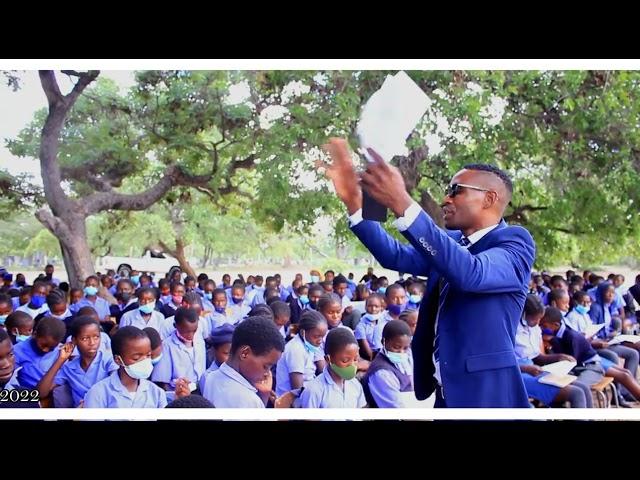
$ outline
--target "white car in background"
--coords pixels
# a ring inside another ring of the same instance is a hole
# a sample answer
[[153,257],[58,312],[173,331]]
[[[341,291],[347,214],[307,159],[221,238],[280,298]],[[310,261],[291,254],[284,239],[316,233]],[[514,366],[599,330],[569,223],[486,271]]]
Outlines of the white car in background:
[[129,278],[131,270],[136,270],[142,272],[153,272],[157,275],[163,276],[175,267],[179,268],[179,262],[174,258],[166,254],[154,252],[148,249],[143,257],[128,257],[106,256],[97,258],[95,265],[96,271],[105,272],[109,269],[115,270],[118,275],[125,278]]

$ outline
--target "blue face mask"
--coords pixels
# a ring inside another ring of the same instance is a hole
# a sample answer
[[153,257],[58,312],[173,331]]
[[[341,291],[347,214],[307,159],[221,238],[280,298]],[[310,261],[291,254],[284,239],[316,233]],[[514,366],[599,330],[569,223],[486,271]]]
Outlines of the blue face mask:
[[15,337],[17,342],[23,342],[28,340],[32,337],[29,335],[16,335]]
[[385,312],[380,312],[376,314],[372,314],[368,313],[363,316],[362,319],[369,323],[377,322],[381,318],[384,313]]
[[543,335],[548,335],[555,336],[555,332],[552,330],[548,328],[542,328],[541,331]]
[[31,299],[30,304],[34,306],[37,309],[41,308],[44,304],[46,300],[47,299],[43,296],[39,295],[35,295],[31,297]]
[[225,307],[219,307],[215,306],[214,308],[217,313],[224,314],[226,309]]
[[423,297],[420,295],[412,294],[414,295],[410,295],[409,299],[411,303],[416,304],[420,304]]
[[206,292],[204,295],[205,298],[210,301],[211,299],[212,301],[213,296],[214,295],[210,292]]
[[315,354],[313,355],[318,355],[322,353],[321,347],[316,346],[308,342],[304,336],[305,335],[301,333],[301,335],[304,341],[305,349],[310,353]]
[[244,298],[238,298],[232,297],[232,301],[236,304],[240,304],[241,303],[244,301]]
[[300,294],[299,299],[303,306],[309,304],[310,301],[308,296],[306,295],[301,295]]
[[379,287],[377,291],[377,293],[384,295],[386,294],[386,291],[387,287]]
[[390,352],[385,349],[384,353],[385,353],[387,357],[392,363],[397,364],[402,364],[407,362],[408,360],[408,353],[402,353]]
[[155,301],[153,301],[151,302],[140,306],[139,309],[143,314],[149,314],[154,310],[155,306]]
[[170,295],[163,295],[165,296],[161,296],[161,301],[166,304],[167,303],[168,303],[172,300],[172,296]]
[[94,296],[97,294],[98,290],[96,287],[92,286],[88,286],[83,289],[86,296]]
[[396,316],[400,315],[406,308],[406,304],[396,305],[398,304],[389,304],[387,308],[390,314]]
[[577,305],[575,308],[576,311],[581,314],[587,314],[590,310],[590,306]]
[[319,276],[311,275],[311,283],[318,283],[320,280]]
[[135,285],[139,285],[140,275],[133,275],[135,276],[131,276],[130,279],[133,283]]
[[7,315],[0,315],[0,325],[4,325],[7,317],[9,316]]
[[154,366],[159,363],[161,359],[163,354],[161,353],[159,356],[154,359],[153,357],[151,360],[151,362]]

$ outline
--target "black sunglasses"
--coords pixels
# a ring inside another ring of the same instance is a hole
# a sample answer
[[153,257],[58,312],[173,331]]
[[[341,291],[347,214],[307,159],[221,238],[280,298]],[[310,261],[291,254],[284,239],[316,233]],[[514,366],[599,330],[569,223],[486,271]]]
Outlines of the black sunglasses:
[[456,195],[460,193],[462,188],[468,188],[480,191],[488,192],[492,190],[490,190],[466,184],[453,183],[447,186],[445,190],[446,195],[452,198],[456,196]]

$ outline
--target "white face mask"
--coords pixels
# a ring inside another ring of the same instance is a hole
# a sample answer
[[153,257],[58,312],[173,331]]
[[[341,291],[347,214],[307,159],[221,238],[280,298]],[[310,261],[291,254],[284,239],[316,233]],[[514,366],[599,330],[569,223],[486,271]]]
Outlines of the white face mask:
[[153,366],[151,358],[147,357],[146,358],[130,365],[125,365],[121,357],[121,360],[127,374],[132,378],[140,380],[143,379],[147,379],[151,374],[153,370]]

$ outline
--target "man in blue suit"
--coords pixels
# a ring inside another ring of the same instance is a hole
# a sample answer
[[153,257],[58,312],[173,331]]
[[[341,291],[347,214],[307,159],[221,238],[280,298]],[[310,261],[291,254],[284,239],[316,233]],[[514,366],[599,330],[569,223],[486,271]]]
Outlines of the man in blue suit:
[[[428,277],[427,293],[420,307],[419,318],[412,345],[414,361],[414,386],[416,397],[422,401],[436,391],[436,407],[530,407],[514,351],[515,329],[522,315],[536,245],[528,231],[520,226],[508,226],[502,218],[513,191],[511,180],[505,173],[493,166],[477,164],[466,166],[453,177],[442,204],[446,231],[438,227],[408,194],[399,170],[385,162],[373,151],[368,151],[375,159],[360,176],[355,172],[346,141],[332,138],[325,148],[333,160],[324,167],[339,197],[347,207],[352,230],[384,268]],[[362,189],[396,215],[395,225],[408,241],[409,245],[394,240],[377,222],[362,220]]]

